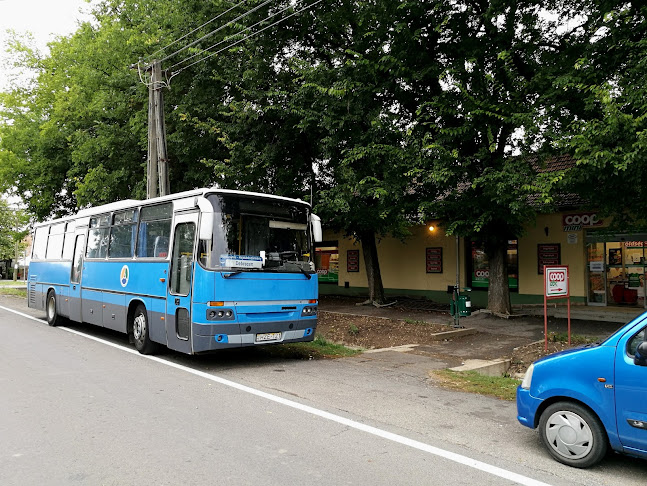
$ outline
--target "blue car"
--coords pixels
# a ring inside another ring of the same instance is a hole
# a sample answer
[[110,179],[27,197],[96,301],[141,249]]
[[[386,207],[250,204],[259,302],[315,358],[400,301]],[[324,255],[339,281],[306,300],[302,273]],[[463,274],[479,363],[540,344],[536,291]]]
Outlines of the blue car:
[[517,405],[518,419],[521,424],[533,429],[538,428],[543,442],[552,456],[557,460],[568,465],[582,468],[591,466],[602,460],[609,449],[636,457],[647,459],[647,312],[621,328],[604,341],[561,352],[538,360],[530,366],[517,390]]

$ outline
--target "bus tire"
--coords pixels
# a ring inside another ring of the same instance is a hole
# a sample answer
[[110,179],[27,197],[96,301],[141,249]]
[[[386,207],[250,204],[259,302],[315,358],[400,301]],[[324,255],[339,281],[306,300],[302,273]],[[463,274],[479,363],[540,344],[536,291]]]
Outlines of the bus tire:
[[132,325],[133,335],[135,347],[140,353],[145,355],[152,354],[156,351],[158,346],[150,338],[147,312],[144,304],[138,304],[135,309],[132,319],[133,320]]
[[57,309],[56,295],[54,291],[50,290],[47,295],[46,304],[46,313],[48,325],[54,327],[61,323],[61,318],[58,314]]

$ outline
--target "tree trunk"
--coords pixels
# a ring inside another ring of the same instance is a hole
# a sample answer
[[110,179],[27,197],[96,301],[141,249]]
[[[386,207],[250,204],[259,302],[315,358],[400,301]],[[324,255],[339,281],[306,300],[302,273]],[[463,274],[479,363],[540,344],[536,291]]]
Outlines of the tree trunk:
[[359,234],[359,239],[362,245],[364,260],[366,270],[369,292],[369,300],[375,304],[383,304],[386,302],[382,281],[377,250],[377,246],[374,231],[366,231]]
[[488,301],[488,309],[492,312],[498,314],[507,315],[511,315],[511,308],[509,288],[508,283],[507,260],[507,240],[503,240],[490,248],[487,253],[489,262],[489,278]]

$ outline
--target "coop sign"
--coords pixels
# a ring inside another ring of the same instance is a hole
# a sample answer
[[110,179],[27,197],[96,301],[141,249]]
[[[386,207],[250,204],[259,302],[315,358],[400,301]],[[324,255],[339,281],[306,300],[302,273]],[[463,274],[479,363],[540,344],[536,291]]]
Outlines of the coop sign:
[[574,231],[580,231],[584,227],[593,227],[602,225],[603,221],[599,219],[596,213],[592,213],[582,213],[563,215],[562,218],[562,225],[565,232]]
[[568,286],[569,282],[568,275],[568,267],[564,266],[545,266],[545,293],[546,297],[565,297],[569,296],[569,290]]

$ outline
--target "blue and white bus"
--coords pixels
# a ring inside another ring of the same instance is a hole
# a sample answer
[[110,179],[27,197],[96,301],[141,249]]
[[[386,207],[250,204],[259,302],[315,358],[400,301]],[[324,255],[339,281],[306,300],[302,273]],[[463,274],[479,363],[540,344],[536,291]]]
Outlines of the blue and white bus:
[[314,265],[313,241],[321,241],[321,223],[308,204],[300,200],[264,194],[209,188],[140,201],[128,200],[84,210],[75,215],[35,225],[28,283],[28,306],[46,312],[48,324],[55,326],[64,319],[98,325],[128,334],[139,352],[152,354],[162,345],[180,352],[193,354],[234,347],[313,340],[317,322],[318,285]]

